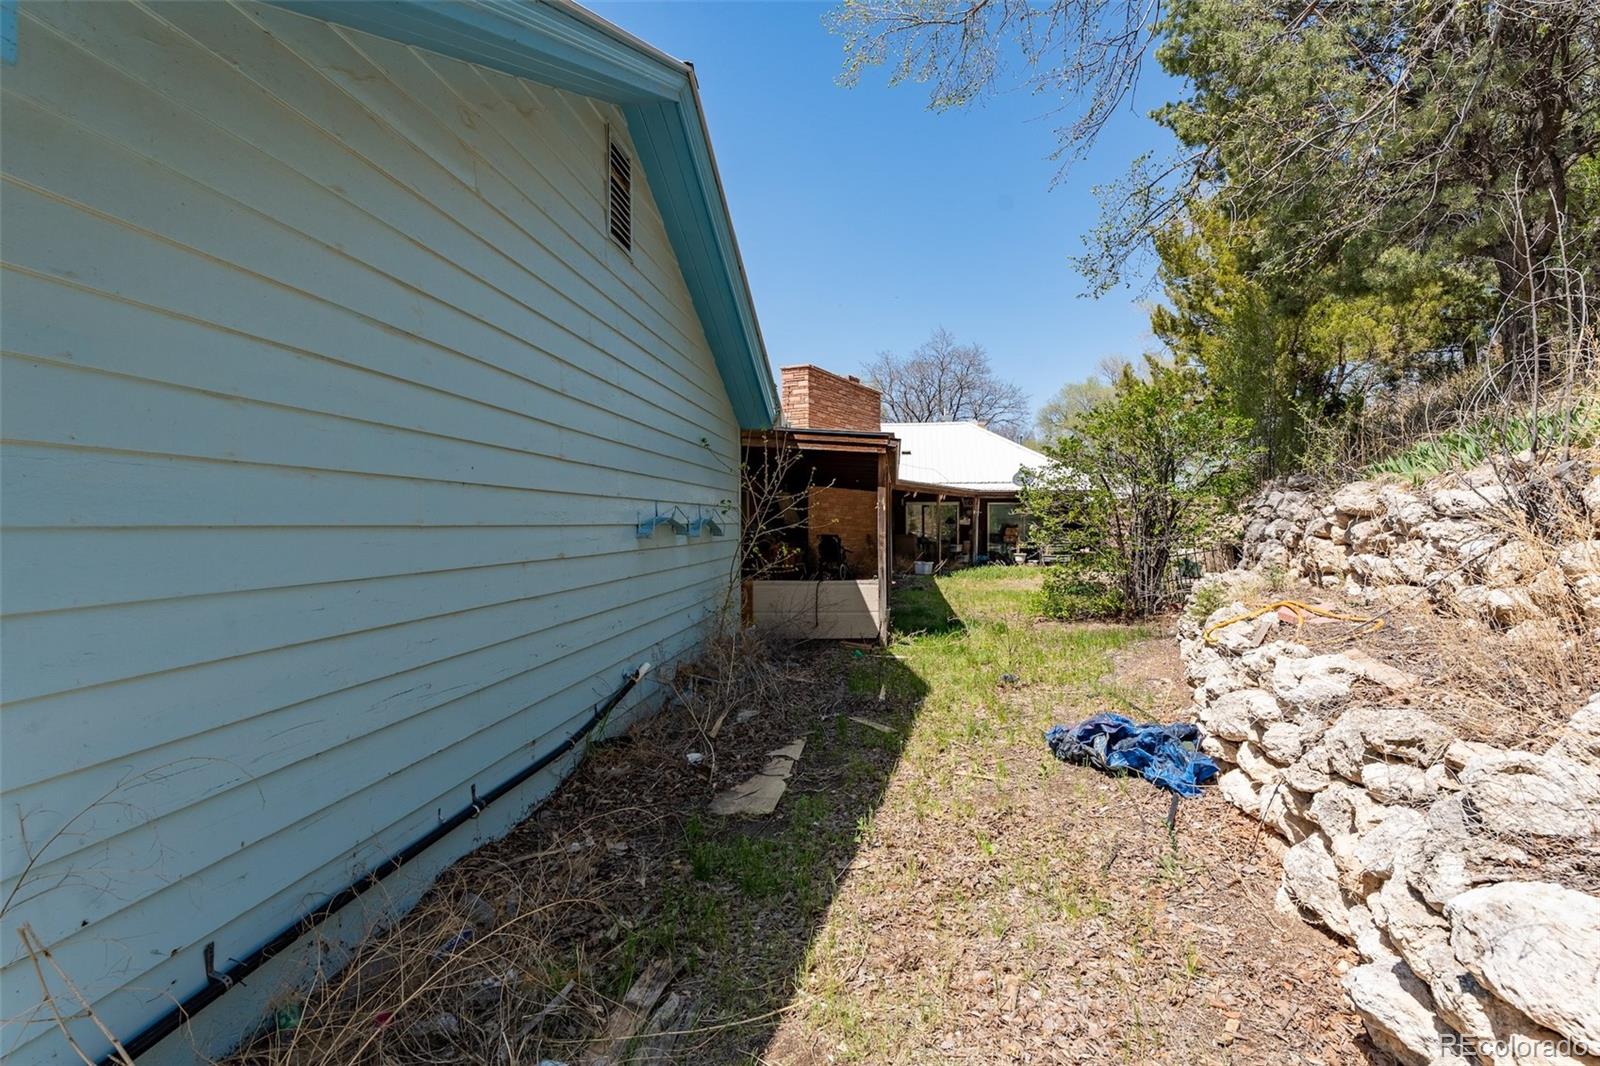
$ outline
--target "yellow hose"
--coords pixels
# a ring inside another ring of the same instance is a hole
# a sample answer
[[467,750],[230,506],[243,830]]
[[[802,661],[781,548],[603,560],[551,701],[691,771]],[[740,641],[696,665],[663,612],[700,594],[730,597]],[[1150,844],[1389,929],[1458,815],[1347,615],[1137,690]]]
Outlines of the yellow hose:
[[1358,623],[1362,626],[1370,625],[1374,632],[1384,624],[1382,617],[1365,617],[1343,614],[1299,601],[1289,600],[1280,600],[1218,622],[1206,628],[1203,633],[1204,644],[1214,644],[1213,633],[1218,630],[1237,623],[1251,620],[1286,606],[1297,613],[1297,625],[1303,625],[1307,614],[1311,614],[1336,620]]

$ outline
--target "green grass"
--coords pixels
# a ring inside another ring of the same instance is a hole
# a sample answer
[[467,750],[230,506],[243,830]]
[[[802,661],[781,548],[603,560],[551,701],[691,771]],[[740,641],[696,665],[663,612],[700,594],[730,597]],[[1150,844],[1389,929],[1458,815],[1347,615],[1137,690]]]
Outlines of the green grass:
[[892,669],[867,660],[853,667],[851,685],[857,692],[876,688],[883,679],[892,691],[916,695],[921,701],[916,732],[907,753],[931,740],[936,747],[1007,745],[1042,725],[1017,711],[1016,689],[1042,688],[1057,691],[1097,689],[1108,667],[1108,653],[1148,634],[1142,629],[1123,626],[1064,626],[1039,620],[1037,595],[1044,575],[1034,568],[982,567],[937,577],[916,579],[896,590],[893,606]]

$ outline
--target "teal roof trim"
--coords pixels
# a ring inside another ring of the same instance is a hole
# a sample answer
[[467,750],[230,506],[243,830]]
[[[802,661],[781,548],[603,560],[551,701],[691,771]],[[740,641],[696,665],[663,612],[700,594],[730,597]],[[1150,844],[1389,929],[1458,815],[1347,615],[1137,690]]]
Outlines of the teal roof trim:
[[559,0],[268,0],[299,13],[620,105],[740,426],[758,430],[774,425],[778,411],[777,395],[710,142],[692,69],[575,5]]

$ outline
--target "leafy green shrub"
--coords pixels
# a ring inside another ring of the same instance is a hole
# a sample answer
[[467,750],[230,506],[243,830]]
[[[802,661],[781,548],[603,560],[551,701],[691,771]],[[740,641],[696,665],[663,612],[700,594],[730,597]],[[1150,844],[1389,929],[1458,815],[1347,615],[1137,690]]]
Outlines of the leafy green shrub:
[[1091,576],[1071,567],[1057,566],[1049,569],[1045,576],[1039,597],[1039,613],[1046,617],[1070,621],[1116,618],[1126,616],[1128,606],[1125,594],[1119,586],[1108,581]]
[[1416,443],[1396,454],[1366,467],[1366,476],[1392,475],[1416,483],[1450,470],[1470,469],[1497,455],[1513,454],[1531,448],[1536,437],[1541,444],[1564,442],[1575,447],[1590,447],[1600,443],[1600,402],[1583,402],[1568,410],[1508,420],[1492,417],[1450,430]]
[[[1223,517],[1253,484],[1259,452],[1250,442],[1250,424],[1228,413],[1192,368],[1176,368],[1151,358],[1141,373],[1126,366],[1110,397],[1083,415],[1064,436],[1044,449],[1054,462],[1031,476],[1023,486],[1022,501],[1036,524],[1035,540],[1060,547],[1062,555],[1083,560],[1077,573],[1103,576],[1119,590],[1120,612],[1143,617],[1167,608],[1178,585],[1173,573],[1183,548],[1215,542]],[[1071,578],[1060,578],[1058,593],[1044,597],[1048,607],[1061,609],[1101,599]]]
[[1221,583],[1214,580],[1198,582],[1194,587],[1186,611],[1188,616],[1198,621],[1203,620],[1228,602],[1226,591]]

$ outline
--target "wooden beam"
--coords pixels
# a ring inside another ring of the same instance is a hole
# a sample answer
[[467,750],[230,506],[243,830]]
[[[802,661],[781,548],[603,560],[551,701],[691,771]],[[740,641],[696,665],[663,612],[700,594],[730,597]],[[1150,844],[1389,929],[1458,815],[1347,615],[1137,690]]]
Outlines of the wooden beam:
[[890,481],[890,458],[888,452],[880,453],[878,464],[877,515],[879,604],[879,638],[881,644],[888,645],[889,612],[888,601],[892,555],[890,541],[890,509],[892,501]]

